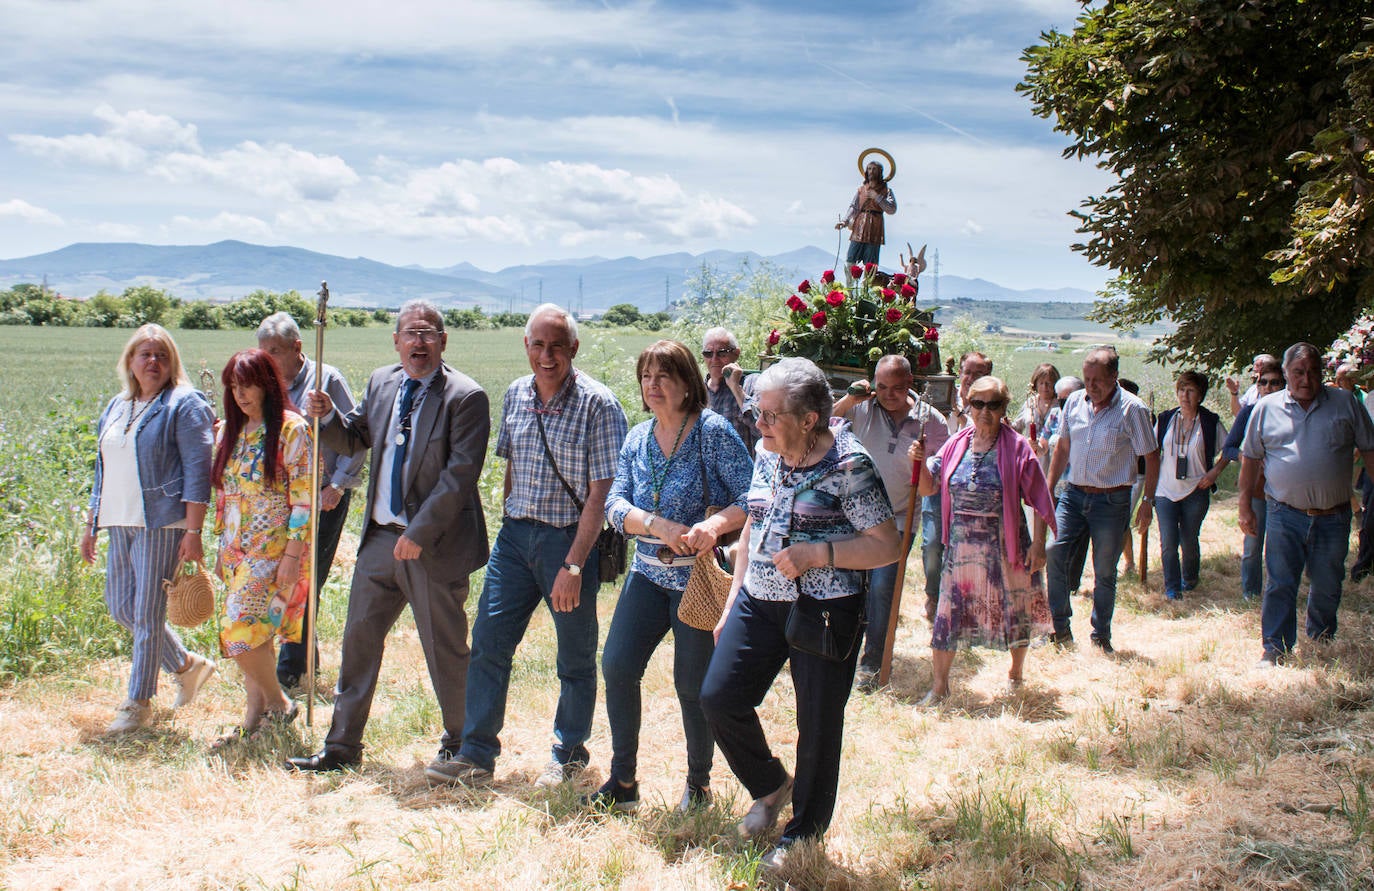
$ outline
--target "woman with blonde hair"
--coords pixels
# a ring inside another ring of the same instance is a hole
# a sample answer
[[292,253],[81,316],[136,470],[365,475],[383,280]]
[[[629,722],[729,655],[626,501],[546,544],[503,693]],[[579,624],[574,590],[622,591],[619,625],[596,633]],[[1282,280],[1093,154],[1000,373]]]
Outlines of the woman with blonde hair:
[[160,325],[148,324],[136,330],[125,346],[116,368],[123,390],[109,402],[99,418],[94,483],[80,552],[84,562],[95,563],[97,534],[103,528],[110,538],[104,598],[112,618],[133,634],[132,665],[126,700],[119,706],[106,732],[116,734],[134,731],[150,722],[160,667],[171,674],[179,689],[172,708],[187,706],[216,668],[213,662],[186,650],[179,636],[165,623],[167,604],[162,580],[173,578],[182,563],[203,561],[201,534],[209,497],[213,413],[204,396],[190,385],[173,337]]

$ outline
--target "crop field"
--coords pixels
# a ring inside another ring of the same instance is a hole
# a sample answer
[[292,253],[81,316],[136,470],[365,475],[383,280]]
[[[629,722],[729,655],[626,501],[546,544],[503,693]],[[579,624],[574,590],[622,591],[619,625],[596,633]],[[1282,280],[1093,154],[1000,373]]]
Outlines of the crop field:
[[[116,387],[113,366],[128,331],[0,328],[0,802],[0,889],[629,889],[762,887],[759,860],[767,845],[741,841],[734,827],[750,803],[720,756],[712,772],[713,807],[684,817],[674,811],[686,769],[669,639],[647,667],[639,766],[643,805],[634,815],[589,813],[577,799],[605,780],[611,747],[603,703],[598,701],[587,774],[557,791],[533,788],[548,753],[557,686],[553,625],[538,611],[516,658],[495,786],[477,791],[430,786],[423,773],[439,732],[438,713],[414,626],[407,613],[391,633],[360,769],[323,777],[287,775],[279,766],[283,757],[318,749],[327,728],[361,508],[359,498],[322,600],[315,718],[217,755],[208,746],[242,714],[243,681],[228,660],[190,708],[172,713],[167,683],[152,727],[116,740],[101,733],[126,688],[129,640],[104,612],[102,563],[87,568],[76,557],[76,530],[90,480],[94,417]],[[1148,585],[1135,573],[1120,578],[1113,657],[1093,649],[1032,648],[1023,689],[1007,689],[1007,654],[981,648],[962,650],[954,660],[952,697],[939,710],[913,708],[931,686],[930,630],[922,615],[920,559],[910,561],[890,687],[849,700],[838,808],[824,846],[805,849],[782,877],[789,887],[840,889],[945,888],[1374,889],[1374,579],[1346,586],[1338,641],[1319,646],[1303,641],[1290,667],[1259,670],[1258,605],[1239,598],[1236,498],[1224,486],[1204,524],[1202,583],[1181,602],[1163,600],[1154,532]],[[453,332],[445,358],[486,385],[496,408],[506,383],[527,370],[517,331]],[[579,366],[609,382],[634,409],[633,356],[657,335],[584,330]],[[387,330],[332,331],[326,355],[360,391],[367,372],[394,357]],[[793,690],[784,671],[760,709],[775,751],[791,769],[796,739]],[[193,373],[252,343],[251,332],[174,332]],[[1071,374],[1081,355],[1014,352],[1015,339],[980,340],[1018,394],[1033,366],[1048,358]],[[1122,373],[1140,380],[1161,409],[1174,404],[1169,376],[1126,344]],[[489,525],[498,524],[500,462],[492,459],[482,480]],[[213,622],[185,636],[192,650],[215,653]],[[619,590],[608,584],[597,599],[603,637]],[[1075,596],[1075,633],[1086,641],[1090,599]],[[472,576],[471,613],[483,580]]]

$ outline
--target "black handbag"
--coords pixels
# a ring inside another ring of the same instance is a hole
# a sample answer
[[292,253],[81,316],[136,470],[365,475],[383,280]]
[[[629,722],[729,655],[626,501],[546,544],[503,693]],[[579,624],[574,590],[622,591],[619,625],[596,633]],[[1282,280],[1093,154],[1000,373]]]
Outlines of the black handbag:
[[867,625],[864,606],[865,592],[841,598],[821,600],[807,595],[802,591],[800,576],[797,580],[798,596],[788,614],[785,626],[785,637],[790,647],[832,662],[843,662],[851,656]]
[[[627,539],[608,523],[597,536],[594,547],[598,555],[598,565],[599,579],[602,583],[612,581],[625,572],[627,561]],[[560,471],[548,443],[542,420],[536,413],[536,419],[543,447],[550,465],[558,479],[574,503],[579,513],[583,510],[584,503],[575,493]]]

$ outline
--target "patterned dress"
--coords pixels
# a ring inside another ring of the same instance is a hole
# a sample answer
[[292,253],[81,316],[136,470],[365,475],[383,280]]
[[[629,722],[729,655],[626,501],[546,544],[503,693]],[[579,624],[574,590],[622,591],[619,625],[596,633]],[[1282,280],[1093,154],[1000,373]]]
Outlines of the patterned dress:
[[[220,651],[226,656],[238,656],[270,641],[274,633],[285,640],[299,642],[309,586],[308,527],[311,502],[311,442],[308,424],[299,414],[286,411],[278,444],[278,469],[287,479],[268,482],[263,479],[264,428],[241,434],[225,468],[222,487],[217,491],[214,530],[219,537],[220,570],[227,589]],[[276,587],[276,573],[289,541],[307,541],[300,563],[300,576],[291,592],[282,592]]]
[[[951,518],[931,647],[943,651],[956,650],[959,642],[1005,649],[1028,646],[1032,638],[1052,631],[1052,622],[1042,574],[1031,574],[1022,566],[1009,563],[1003,541],[1002,488],[997,466],[997,448],[979,454],[968,448],[949,481]],[[1030,536],[1023,520],[1017,532],[1021,538],[1021,553],[1028,553]],[[939,460],[934,461],[933,473],[940,478]]]

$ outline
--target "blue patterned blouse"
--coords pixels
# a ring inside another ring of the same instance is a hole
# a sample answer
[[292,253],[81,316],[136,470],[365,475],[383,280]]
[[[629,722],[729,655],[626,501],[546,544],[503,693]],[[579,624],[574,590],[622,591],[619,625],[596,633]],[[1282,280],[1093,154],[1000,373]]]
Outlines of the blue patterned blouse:
[[[653,434],[655,420],[642,422],[629,432],[620,451],[616,475],[606,501],[607,520],[623,534],[626,515],[636,507],[690,527],[704,518],[707,504],[723,508],[734,504],[743,508],[753,466],[745,446],[729,421],[706,408],[666,465],[663,452]],[[635,559],[631,568],[661,587],[680,591],[685,589],[693,564],[669,567],[640,558],[643,553],[651,558],[659,545],[636,540]],[[664,476],[658,506],[654,506],[653,481],[656,472]],[[710,492],[709,497],[702,497],[703,467]]]
[[[797,598],[796,582],[780,574],[771,557],[790,543],[838,541],[854,538],[860,533],[893,518],[892,506],[871,458],[846,424],[831,422],[836,441],[818,464],[789,473],[779,472],[780,457],[759,446],[748,498],[750,531],[749,562],[743,586],[754,599],[791,602]],[[863,571],[819,566],[803,574],[802,581],[806,594],[817,599],[833,599],[857,594],[861,589]]]

